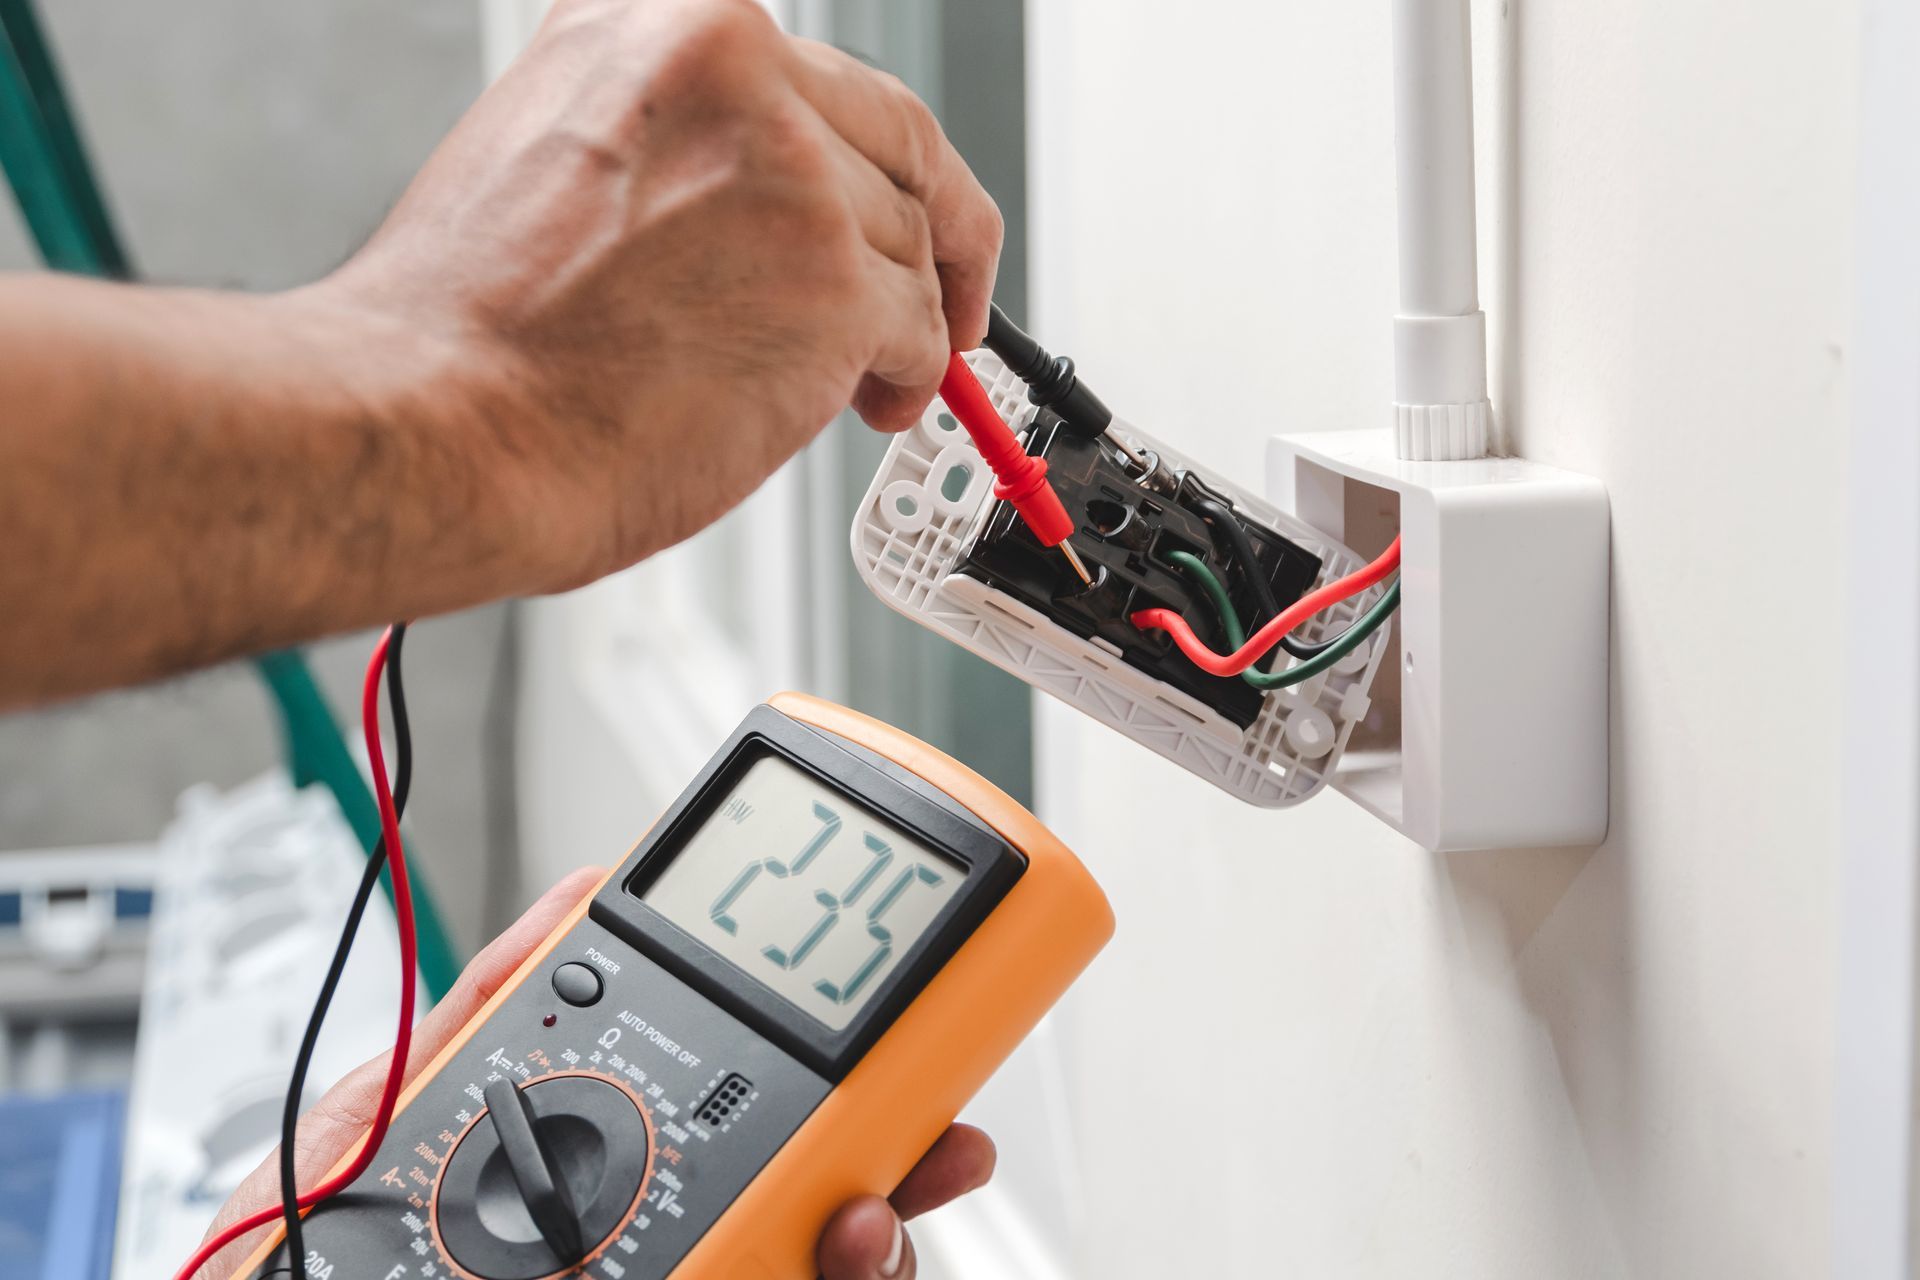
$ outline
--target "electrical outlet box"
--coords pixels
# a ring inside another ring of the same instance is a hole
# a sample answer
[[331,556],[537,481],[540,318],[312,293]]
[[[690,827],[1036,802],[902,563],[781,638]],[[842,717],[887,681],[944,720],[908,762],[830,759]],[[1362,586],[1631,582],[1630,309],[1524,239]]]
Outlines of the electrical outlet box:
[[[1323,566],[1310,550],[1261,525],[1193,473],[1158,465],[1144,475],[1108,442],[1077,435],[1044,408],[1034,416],[1025,443],[1028,452],[1048,461],[1048,481],[1081,527],[1073,541],[1095,578],[1090,588],[1072,572],[1059,550],[1044,546],[1008,503],[997,504],[964,551],[954,570],[1016,599],[1063,628],[1114,653],[1139,670],[1179,690],[1245,730],[1255,724],[1266,695],[1241,680],[1220,678],[1193,665],[1164,632],[1136,628],[1129,619],[1138,609],[1167,608],[1190,620],[1201,640],[1219,651],[1233,648],[1204,591],[1175,567],[1174,552],[1198,557],[1227,585],[1237,613],[1247,619],[1262,607],[1250,580],[1256,575],[1283,608],[1311,590]],[[1252,552],[1253,565],[1241,566],[1198,511],[1205,502],[1235,521]]]
[[[1297,803],[1327,786],[1351,735],[1370,711],[1369,689],[1386,656],[1388,625],[1332,667],[1295,686],[1262,693],[1179,664],[1165,636],[1141,634],[1124,621],[1130,609],[1157,604],[1187,612],[1207,640],[1210,617],[1164,560],[1170,546],[1210,557],[1205,525],[1182,507],[1199,487],[1228,504],[1253,538],[1255,559],[1278,596],[1291,601],[1315,582],[1347,576],[1365,562],[1322,529],[1288,516],[1260,497],[1124,422],[1116,429],[1157,460],[1152,485],[1119,467],[1114,448],[1061,437],[1024,397],[1022,384],[995,357],[982,351],[967,358],[1003,418],[1049,458],[1052,477],[1078,527],[1073,541],[1098,572],[1094,591],[1082,595],[1055,551],[1044,553],[992,495],[992,475],[970,440],[937,399],[915,427],[895,437],[855,515],[850,538],[857,572],[888,606],[1250,803],[1272,808]],[[1318,615],[1295,633],[1309,644],[1336,635],[1376,601],[1384,588],[1371,589]]]
[[1369,714],[1354,732],[1331,785],[1427,849],[1435,851],[1598,844],[1608,824],[1609,504],[1599,480],[1520,459],[1419,462],[1398,459],[1390,430],[1292,435],[1271,441],[1267,493],[1282,510],[1370,555],[1400,535],[1402,601]]

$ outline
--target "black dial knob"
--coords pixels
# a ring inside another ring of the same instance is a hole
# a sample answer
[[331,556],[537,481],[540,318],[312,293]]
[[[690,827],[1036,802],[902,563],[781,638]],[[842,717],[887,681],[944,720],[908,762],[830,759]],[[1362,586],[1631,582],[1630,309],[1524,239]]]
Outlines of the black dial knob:
[[446,1161],[436,1193],[435,1216],[441,1243],[457,1266],[481,1280],[537,1280],[577,1265],[624,1225],[643,1189],[650,1158],[650,1128],[635,1099],[615,1082],[588,1075],[557,1075],[521,1087],[506,1079],[493,1081],[484,1090],[488,1111],[467,1130]]

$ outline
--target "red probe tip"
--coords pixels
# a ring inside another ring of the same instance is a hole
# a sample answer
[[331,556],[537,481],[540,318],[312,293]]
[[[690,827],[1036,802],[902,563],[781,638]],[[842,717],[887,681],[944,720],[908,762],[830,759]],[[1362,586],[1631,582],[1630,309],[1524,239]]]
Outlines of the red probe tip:
[[1082,582],[1084,586],[1090,589],[1095,585],[1095,580],[1069,539],[1063,539],[1057,546]]
[[[966,430],[996,478],[995,495],[1011,504],[1042,544],[1051,547],[1063,545],[1076,526],[1047,478],[1047,461],[1029,455],[997,411],[961,353],[954,352],[939,390],[944,403]],[[1076,572],[1090,585],[1084,566],[1070,553]]]

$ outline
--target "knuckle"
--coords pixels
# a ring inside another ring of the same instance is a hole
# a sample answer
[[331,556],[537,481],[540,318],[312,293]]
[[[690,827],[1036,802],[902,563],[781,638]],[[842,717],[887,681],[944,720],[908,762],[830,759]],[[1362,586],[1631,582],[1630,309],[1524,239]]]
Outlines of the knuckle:
[[1005,218],[997,203],[990,199],[985,200],[982,227],[990,253],[997,257],[1003,248],[1005,239]]
[[950,355],[939,284],[930,272],[914,272],[911,284],[895,293],[886,321],[875,335],[888,359],[887,379],[899,388],[930,390],[938,381]]
[[766,48],[778,29],[767,9],[755,0],[689,0],[690,18],[686,29],[694,43],[716,55],[731,56],[746,52],[758,52]]
[[887,215],[890,225],[887,232],[889,252],[897,256],[903,265],[922,270],[931,269],[934,264],[933,228],[926,206],[905,192],[895,190],[890,194]]
[[753,0],[691,0],[683,9],[664,59],[667,73],[686,88],[718,90],[715,72],[757,72],[779,32],[769,13]]
[[[932,335],[943,336],[945,332],[945,322],[943,306],[943,288],[936,271],[930,265],[915,272],[916,298],[921,310],[920,317],[927,332]],[[943,342],[941,356],[944,361],[945,352]]]
[[944,140],[944,133],[930,106],[910,89],[896,76],[889,75],[904,140],[905,159],[913,166],[910,185],[917,189],[938,169]]
[[779,175],[789,185],[812,191],[823,191],[833,186],[833,158],[818,129],[805,110],[795,103],[786,103],[767,111],[759,121],[754,132],[755,162],[767,172]]
[[820,246],[812,255],[806,277],[807,287],[824,314],[831,316],[834,327],[853,331],[864,327],[863,317],[871,315],[875,305],[875,290],[871,272],[851,245]]
[[929,182],[939,167],[945,135],[932,109],[896,74],[863,66],[862,73],[873,77],[880,90],[875,99],[883,130],[888,139],[886,156],[880,166],[895,184],[917,194],[925,194]]
[[842,209],[826,193],[802,190],[762,205],[762,233],[769,236],[776,248],[812,274],[836,278],[849,275],[858,267],[862,238]]
[[761,175],[750,184],[756,193],[755,212],[765,233],[779,238],[787,247],[821,259],[851,257],[860,237],[852,213],[837,177],[835,159],[818,130],[798,108],[788,107],[769,112],[756,127],[745,167],[748,173]]
[[905,217],[909,220],[910,232],[915,244],[915,264],[931,269],[934,262],[934,246],[932,220],[926,207],[921,201],[908,199]]
[[926,358],[929,381],[938,381],[946,365],[951,349],[948,326],[942,303],[941,291],[936,286],[927,300],[924,318],[927,346]]

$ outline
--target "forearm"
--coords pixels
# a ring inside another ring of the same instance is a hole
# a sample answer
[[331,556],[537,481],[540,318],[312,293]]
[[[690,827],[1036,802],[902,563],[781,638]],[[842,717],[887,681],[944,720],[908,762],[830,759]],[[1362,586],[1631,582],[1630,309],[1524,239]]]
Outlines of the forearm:
[[[390,321],[334,310],[315,292],[268,297],[142,289],[43,276],[0,277],[0,706],[48,699],[163,675],[237,655],[393,618],[434,613],[552,580],[536,532],[520,514],[538,505],[502,488],[509,469],[494,464],[504,442],[470,376],[439,376],[448,353]],[[522,467],[511,482],[525,489],[538,474]]]
[[753,0],[559,1],[527,51],[472,107],[361,253],[323,284],[272,298],[143,289],[66,279],[0,276],[0,707],[128,683],[322,634],[515,594],[561,589],[619,569],[719,518],[851,402],[874,426],[902,430],[918,420],[955,349],[983,334],[1000,240],[1000,216],[923,104],[899,83],[830,48],[788,38]]

